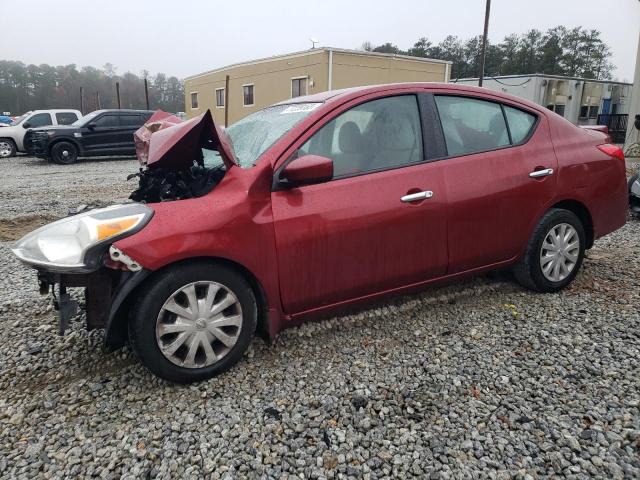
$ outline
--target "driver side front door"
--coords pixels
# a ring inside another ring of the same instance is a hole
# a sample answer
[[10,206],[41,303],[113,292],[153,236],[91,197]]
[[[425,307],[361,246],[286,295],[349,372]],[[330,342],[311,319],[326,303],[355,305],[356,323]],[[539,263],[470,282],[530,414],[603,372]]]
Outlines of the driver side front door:
[[354,106],[319,128],[300,148],[299,154],[311,153],[331,158],[334,163],[334,179],[327,182],[273,191],[272,206],[277,248],[281,295],[284,308],[288,314],[295,314],[391,290],[443,275],[447,267],[446,199],[442,162],[425,162],[419,109],[416,95],[401,95],[377,99]]

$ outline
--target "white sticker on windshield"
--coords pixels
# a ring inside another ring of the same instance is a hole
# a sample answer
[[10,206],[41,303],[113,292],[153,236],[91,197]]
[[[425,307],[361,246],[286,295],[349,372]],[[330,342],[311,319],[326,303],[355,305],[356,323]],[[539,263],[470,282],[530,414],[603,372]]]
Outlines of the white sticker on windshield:
[[301,104],[294,104],[289,106],[279,113],[281,114],[298,113],[311,111],[315,109],[321,105],[320,103],[305,103]]

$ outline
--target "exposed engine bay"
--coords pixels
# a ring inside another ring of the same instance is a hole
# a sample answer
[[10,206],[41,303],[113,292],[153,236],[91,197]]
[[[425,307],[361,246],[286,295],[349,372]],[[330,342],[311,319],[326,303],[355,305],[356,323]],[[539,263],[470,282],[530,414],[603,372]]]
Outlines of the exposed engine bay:
[[223,130],[216,126],[209,111],[184,123],[178,117],[159,110],[134,135],[137,157],[142,166],[138,172],[128,176],[127,180],[138,179],[138,187],[131,194],[129,198],[134,201],[148,203],[179,200],[203,196],[210,192],[223,178],[227,170],[233,163],[234,156],[231,144]]

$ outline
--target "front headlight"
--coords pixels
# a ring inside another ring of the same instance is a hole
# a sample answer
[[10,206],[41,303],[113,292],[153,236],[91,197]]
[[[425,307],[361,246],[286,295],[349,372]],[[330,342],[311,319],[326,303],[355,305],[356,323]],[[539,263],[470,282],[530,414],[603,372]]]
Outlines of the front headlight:
[[35,266],[41,266],[56,271],[67,271],[72,270],[89,271],[98,267],[99,254],[114,241],[137,232],[146,225],[153,215],[153,210],[146,205],[133,203],[92,210],[87,212],[62,219],[35,230],[16,242],[12,250],[19,259],[28,264]]

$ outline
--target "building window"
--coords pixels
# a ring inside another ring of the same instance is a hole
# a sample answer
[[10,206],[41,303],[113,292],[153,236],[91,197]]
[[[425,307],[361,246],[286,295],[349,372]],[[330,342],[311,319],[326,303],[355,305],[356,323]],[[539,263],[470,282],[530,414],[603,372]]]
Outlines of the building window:
[[246,106],[253,106],[254,104],[254,87],[253,83],[248,85],[243,85],[243,105]]
[[590,119],[594,119],[597,118],[599,111],[599,106],[595,105],[597,106],[591,106],[589,109],[589,117]]
[[225,90],[224,88],[220,88],[215,90],[216,98],[216,107],[224,107],[225,103]]
[[191,95],[191,109],[198,109],[198,92],[192,92]]
[[582,118],[587,118],[588,116],[589,107],[585,105],[586,106],[581,106],[580,111],[579,117]]
[[291,98],[307,95],[307,76],[302,78],[295,78],[290,81],[292,82],[291,89]]
[[565,109],[565,105],[561,105],[557,104],[559,105],[555,105],[555,110],[553,111],[559,115],[564,117]]

